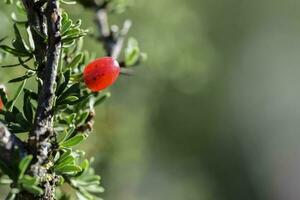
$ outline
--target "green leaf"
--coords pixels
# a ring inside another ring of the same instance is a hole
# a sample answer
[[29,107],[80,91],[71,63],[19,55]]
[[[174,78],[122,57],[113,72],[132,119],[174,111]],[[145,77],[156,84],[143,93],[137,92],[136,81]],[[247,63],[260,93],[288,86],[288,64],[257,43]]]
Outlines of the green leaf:
[[98,99],[96,101],[94,104],[94,106],[96,106],[101,104],[107,99],[112,96],[111,95],[109,92],[105,94]]
[[65,159],[72,153],[71,149],[66,149],[63,151],[65,151],[60,157],[58,161],[57,160],[58,163]]
[[66,120],[68,124],[73,124],[73,123],[75,119],[77,114],[76,113],[72,113],[72,114],[66,117]]
[[18,50],[19,51],[23,52],[27,54],[30,54],[28,46],[26,45],[24,40],[23,40],[19,30],[16,24],[14,24],[14,29],[15,39],[12,43],[14,48]]
[[87,137],[87,135],[83,134],[79,134],[75,136],[60,144],[62,145],[59,146],[66,147],[72,147],[80,143],[86,139]]
[[19,57],[31,57],[31,54],[27,52],[23,52],[19,50],[13,48],[6,45],[0,45],[0,49],[1,49],[6,52]]
[[21,127],[27,129],[29,128],[31,124],[25,119],[22,113],[18,113],[17,115],[16,113],[16,121],[20,126]]
[[75,163],[75,158],[71,155],[68,156],[62,160],[58,162],[58,163],[55,167],[55,168],[59,168],[63,167],[67,165],[74,165]]
[[67,67],[67,69],[71,69],[79,65],[83,58],[83,54],[81,53],[77,55]]
[[82,171],[82,170],[79,166],[73,165],[67,165],[59,168],[55,168],[57,169],[55,170],[61,173],[77,173]]
[[31,26],[32,30],[45,41],[47,40],[47,36],[43,33],[38,30],[35,26]]
[[86,187],[84,188],[89,192],[95,194],[100,194],[104,192],[104,188],[98,185],[95,185],[91,184]]
[[19,82],[27,79],[35,75],[35,72],[31,70],[28,70],[25,75],[14,79],[8,81],[8,83],[10,83]]
[[82,197],[84,197],[88,200],[93,200],[94,199],[92,195],[83,188],[81,187],[79,191],[79,195],[80,193],[82,196],[81,197],[79,196],[78,195],[76,192],[77,195],[80,200],[85,198]]
[[61,97],[60,95],[57,101],[57,104],[65,99],[70,96],[77,96],[78,93],[79,95],[80,89],[80,85],[81,84],[78,83],[74,84],[67,89],[62,95],[61,93]]
[[0,185],[8,185],[14,182],[10,179],[10,178],[6,176],[2,176],[0,179]]
[[28,128],[29,127],[22,127],[18,125],[9,125],[8,127],[10,131],[16,134],[20,133],[24,133],[29,131]]
[[33,120],[33,107],[31,103],[31,100],[30,91],[26,90],[24,90],[24,94],[23,107],[23,111],[26,118],[31,124]]
[[27,191],[31,193],[36,196],[39,196],[43,194],[43,190],[39,187],[34,185],[22,185],[23,188]]
[[127,46],[125,50],[125,65],[127,66],[131,66],[135,64],[139,59],[140,53],[140,51],[137,40],[133,38],[129,38]]
[[61,32],[63,36],[67,30],[68,31],[71,26],[72,26],[72,22],[69,18],[68,14],[65,12],[62,14],[62,25]]
[[26,78],[21,85],[19,87],[13,99],[10,103],[11,104],[7,106],[7,108],[9,111],[13,111],[12,110],[17,100],[24,88],[26,83]]
[[24,7],[22,2],[21,1],[17,1],[16,4],[17,9],[20,14],[25,14],[26,12],[25,8]]
[[16,196],[16,193],[12,192],[12,189],[6,197],[5,200],[15,200]]
[[28,75],[23,75],[23,76],[9,80],[8,83],[12,83],[19,82],[23,81],[29,78]]
[[25,175],[21,178],[20,178],[18,182],[25,185],[38,185],[39,181],[38,183],[38,179],[37,177],[33,177],[28,175]]
[[53,159],[53,162],[57,162],[59,159],[61,155],[59,151],[57,151]]
[[66,88],[68,84],[70,79],[71,72],[72,71],[68,70],[67,71],[62,74],[61,73],[61,77],[60,81],[63,83],[59,84],[59,86],[57,88],[56,92],[56,96],[60,96],[62,93]]
[[35,74],[35,73],[32,68],[31,68],[25,63],[32,59],[32,57],[30,57],[24,61],[20,58],[18,58],[20,65],[26,69],[28,69],[29,73]]
[[85,111],[83,112],[79,115],[79,116],[76,121],[77,126],[79,126],[85,123],[85,122],[88,117],[90,112],[89,111]]
[[83,174],[85,175],[81,175],[83,176],[79,178],[81,179],[77,179],[78,184],[80,184],[82,186],[95,185],[99,185],[100,183],[100,176],[94,175],[91,176],[87,175]]
[[38,94],[30,90],[26,89],[24,89],[24,93],[28,93],[28,96],[33,100],[37,101],[38,99]]
[[62,101],[57,103],[59,105],[63,105],[67,104],[71,105],[75,103],[79,98],[75,96],[70,96],[68,97]]
[[88,169],[89,167],[89,162],[86,158],[80,165],[80,167],[84,170]]
[[26,61],[27,62],[33,58],[31,57],[30,57],[25,60],[23,61],[20,57],[19,59],[18,57],[19,63],[8,65],[4,65],[0,67],[4,68],[8,68],[20,66],[20,65],[27,69],[32,69],[30,68],[26,65]]
[[68,5],[72,5],[76,4],[76,1],[68,0],[60,0],[60,2],[61,2]]
[[60,143],[61,143],[68,139],[70,135],[74,132],[75,128],[76,127],[70,127],[68,131],[66,130],[65,130],[61,133],[58,135],[57,142]]
[[31,162],[33,158],[33,156],[31,155],[27,155],[29,156],[25,156],[20,162],[18,167],[19,169],[19,176],[18,176],[20,180],[24,175],[24,174]]
[[68,132],[65,130],[63,131],[62,131],[58,133],[57,132],[56,139],[59,144],[60,143],[66,140]]

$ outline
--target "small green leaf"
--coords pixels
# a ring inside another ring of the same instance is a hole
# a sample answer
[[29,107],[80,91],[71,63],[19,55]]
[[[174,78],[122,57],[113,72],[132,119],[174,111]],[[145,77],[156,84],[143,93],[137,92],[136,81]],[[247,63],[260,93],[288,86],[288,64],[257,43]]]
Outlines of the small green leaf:
[[79,65],[83,58],[83,54],[81,53],[77,55],[67,67],[67,69],[71,69]]
[[59,102],[63,101],[65,99],[70,96],[77,96],[79,94],[80,90],[80,85],[81,84],[78,83],[74,84],[68,88],[65,92],[61,94],[61,97],[60,95],[57,101],[57,104],[61,104]]
[[125,65],[127,66],[131,66],[135,64],[138,60],[140,55],[140,51],[137,40],[133,38],[129,38],[127,46],[125,50]]
[[89,184],[87,187],[85,187],[86,190],[91,193],[96,194],[100,194],[104,192],[104,188],[98,185]]
[[16,56],[19,57],[31,57],[31,54],[30,53],[21,51],[13,48],[6,45],[0,45],[0,49],[1,49],[6,52]]
[[76,113],[72,113],[72,114],[66,117],[66,120],[68,124],[73,124],[73,123],[75,119],[77,114]]
[[23,111],[26,118],[31,124],[33,120],[33,107],[30,100],[31,100],[30,91],[26,90],[24,90],[24,94],[23,107]]
[[61,77],[60,82],[62,82],[57,88],[56,92],[56,96],[60,96],[66,88],[68,84],[70,79],[71,72],[72,71],[68,70],[62,74],[61,73]]
[[85,122],[88,117],[90,112],[88,111],[83,111],[85,112],[81,113],[76,121],[77,126],[79,126],[85,123]]
[[14,26],[15,40],[11,43],[13,43],[13,47],[19,51],[23,52],[27,54],[30,54],[30,52],[28,52],[29,49],[27,45],[26,45],[24,40],[23,40],[19,30],[16,24],[14,24]]
[[86,139],[87,137],[87,135],[83,134],[79,134],[69,139],[61,144],[62,147],[72,147],[80,143]]
[[[79,192],[76,193],[78,198],[81,200],[83,200],[85,197],[86,200],[90,200],[94,199],[92,195],[83,188],[81,187],[79,191]],[[80,197],[80,195],[79,196],[77,195],[80,194],[83,196]]]
[[25,14],[26,12],[24,7],[22,3],[20,2],[22,1],[17,1],[16,4],[17,9],[20,14]]
[[10,178],[6,176],[2,176],[0,179],[0,185],[8,185],[14,182],[10,179]]
[[11,101],[9,106],[7,106],[7,108],[9,111],[13,111],[12,110],[17,100],[24,88],[26,83],[26,78],[21,85],[19,87],[12,101]]
[[20,82],[24,80],[30,78],[26,75],[23,75],[23,76],[9,80],[8,83],[11,83]]
[[66,149],[63,151],[65,151],[60,157],[58,161],[57,160],[58,163],[65,159],[72,153],[71,149]]
[[60,168],[56,168],[56,172],[57,171],[61,173],[77,173],[82,171],[82,170],[79,166],[73,165],[68,165],[64,166]]
[[105,94],[99,98],[98,98],[94,104],[94,106],[100,105],[102,103],[107,99],[112,96],[111,95],[109,92]]
[[62,186],[64,184],[65,180],[63,177],[64,176],[58,176],[57,186],[58,184],[58,186]]
[[65,166],[74,165],[75,163],[75,158],[71,155],[67,157],[59,162],[58,163],[54,168],[57,169],[59,169]]
[[68,31],[72,24],[72,22],[69,18],[67,13],[64,12],[62,15],[62,25],[61,32],[63,36],[67,30]]
[[6,68],[16,67],[21,65],[22,66],[27,69],[31,69],[30,70],[32,69],[26,65],[26,61],[27,62],[33,58],[31,57],[30,57],[25,60],[22,60],[19,56],[18,61],[19,59],[19,63],[16,64],[6,65],[1,66],[1,67]]
[[76,1],[68,0],[60,0],[60,2],[61,2],[68,5],[72,5],[76,4]]
[[31,124],[25,119],[22,113],[18,113],[17,115],[16,113],[16,121],[20,126],[21,127],[26,128],[30,127]]
[[25,75],[11,80],[7,82],[10,83],[19,82],[27,79],[35,75],[35,72],[31,70],[28,70]]
[[80,165],[80,167],[84,170],[88,169],[89,167],[89,162],[86,158]]
[[75,103],[79,98],[75,96],[70,96],[68,97],[62,101],[56,104],[60,105],[69,104],[71,105]]
[[23,188],[27,191],[31,193],[36,196],[39,196],[43,194],[43,190],[39,187],[34,185],[22,185]]
[[38,181],[37,177],[33,177],[28,175],[25,175],[21,178],[20,178],[18,182],[25,185],[38,185],[39,182]]
[[19,169],[19,179],[21,179],[24,175],[24,174],[27,169],[33,158],[33,156],[31,155],[27,155],[29,156],[25,156],[20,162],[18,167]]

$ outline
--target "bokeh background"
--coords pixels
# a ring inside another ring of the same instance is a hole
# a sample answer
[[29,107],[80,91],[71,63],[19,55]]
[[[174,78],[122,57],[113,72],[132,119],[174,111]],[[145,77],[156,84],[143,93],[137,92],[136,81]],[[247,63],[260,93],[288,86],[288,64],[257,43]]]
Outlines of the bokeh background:
[[[107,200],[295,200],[300,199],[300,46],[300,1],[292,0],[136,0],[126,13],[110,17],[111,23],[120,24],[124,18],[132,18],[134,25],[130,35],[138,39],[141,47],[148,55],[148,61],[136,70],[136,75],[131,77],[123,76],[110,90],[113,94],[111,98],[97,109],[96,128],[86,144],[81,147],[88,151],[88,155],[95,157],[95,167],[102,177],[102,184],[106,190],[102,197]],[[11,27],[9,17],[11,9],[0,2],[0,36],[10,35]],[[80,7],[72,7],[72,18],[83,18],[85,28],[95,29],[93,22],[93,14]],[[103,55],[102,46],[87,38],[85,48],[95,52],[99,57]],[[6,83],[14,74],[23,73],[16,70],[4,71],[0,68],[0,83]],[[9,91],[15,90],[11,85],[7,85]]]

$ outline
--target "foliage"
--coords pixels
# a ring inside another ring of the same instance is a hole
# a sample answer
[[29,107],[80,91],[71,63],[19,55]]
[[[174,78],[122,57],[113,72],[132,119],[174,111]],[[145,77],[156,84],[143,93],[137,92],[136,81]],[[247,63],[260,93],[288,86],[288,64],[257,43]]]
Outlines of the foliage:
[[[55,180],[57,187],[57,199],[71,199],[70,195],[63,193],[62,189],[66,183],[74,189],[78,199],[99,199],[99,195],[105,190],[100,185],[100,176],[96,175],[91,165],[93,159],[86,159],[84,151],[76,150],[75,147],[87,139],[92,129],[94,115],[95,115],[94,107],[104,102],[111,93],[100,91],[102,92],[92,93],[87,89],[82,81],[82,73],[84,66],[93,59],[92,54],[82,49],[83,38],[89,35],[89,31],[81,28],[81,20],[74,21],[69,16],[67,12],[62,11],[61,30],[62,51],[59,57],[59,65],[56,79],[54,103],[53,107],[54,137],[50,139],[52,148],[49,157],[48,162],[41,166],[48,172],[48,176],[42,177],[33,176],[27,172],[34,160],[29,150],[24,157],[17,162],[14,169],[1,168],[3,173],[0,180],[1,183],[11,185],[11,190],[6,199],[13,199],[21,192],[26,191],[36,196],[42,195],[44,191],[40,183],[49,180]],[[43,84],[43,80],[37,75],[40,71],[36,58],[35,52],[41,50],[34,46],[32,34],[38,34],[44,41],[48,41],[48,36],[38,30],[33,30],[29,28],[29,24],[27,20],[17,20],[16,15],[12,15],[14,35],[11,44],[8,44],[8,38],[1,38],[0,45],[1,52],[16,58],[17,62],[12,64],[2,66],[2,68],[22,68],[25,73],[21,76],[10,79],[9,84],[19,84],[17,92],[10,99],[4,89],[0,89],[0,96],[4,105],[4,109],[0,111],[0,120],[7,126],[9,131],[14,134],[23,133],[28,135],[34,126],[35,118],[35,114],[37,110],[39,94],[38,90]],[[124,52],[124,60],[120,63],[125,63],[123,67],[137,66],[145,58],[145,54],[140,51],[138,43],[134,38],[130,38]],[[123,1],[107,1],[110,11],[117,11],[116,13],[123,11],[127,4]],[[26,14],[24,7],[20,1],[14,2],[11,0],[5,1],[15,7],[19,15]],[[35,84],[37,89],[29,89],[26,84],[30,78]],[[60,0],[61,4],[76,4],[75,1]],[[17,106],[17,101],[23,102],[21,106]],[[29,147],[28,142],[23,142]]]

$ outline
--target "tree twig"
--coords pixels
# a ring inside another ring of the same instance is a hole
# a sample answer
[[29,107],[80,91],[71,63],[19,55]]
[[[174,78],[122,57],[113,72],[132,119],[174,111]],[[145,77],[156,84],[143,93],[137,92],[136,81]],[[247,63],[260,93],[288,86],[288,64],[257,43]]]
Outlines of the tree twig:
[[123,25],[122,30],[121,28],[120,32],[116,33],[110,28],[107,17],[107,11],[106,6],[102,6],[98,9],[96,9],[96,23],[97,23],[100,34],[100,38],[99,38],[103,43],[107,56],[111,56],[115,58],[118,58],[121,52],[123,46],[124,40],[127,34],[130,29],[132,24],[130,20],[126,20]]
[[[35,55],[38,65],[38,76],[43,84],[38,87],[38,104],[33,127],[30,133],[28,141],[31,153],[34,155],[34,162],[30,168],[30,173],[35,176],[39,177],[42,181],[42,186],[44,189],[44,194],[37,199],[44,200],[49,200],[54,199],[55,181],[54,179],[46,179],[47,173],[47,169],[42,166],[47,162],[49,153],[51,152],[51,146],[50,139],[53,134],[53,106],[55,94],[55,86],[61,46],[60,21],[61,17],[58,5],[58,0],[41,0],[36,2],[32,0],[22,0],[28,13],[28,21],[31,28],[32,35],[35,46]],[[47,43],[45,43],[44,38],[40,37],[40,33],[48,36],[47,39]],[[17,197],[20,199],[27,197],[28,194],[21,194]],[[45,3],[47,3],[46,9],[43,8]]]
[[[47,45],[44,39],[41,35],[46,35],[46,27],[44,21],[44,8],[41,6],[46,2],[42,0],[36,2],[33,0],[22,0],[27,13],[28,22],[31,32],[35,48],[34,55],[35,53],[35,58],[39,67],[40,71],[44,68],[45,64],[45,58],[47,49]],[[43,2],[43,4],[40,3]]]
[[52,127],[53,115],[52,108],[53,110],[53,102],[55,95],[54,89],[56,76],[57,74],[58,62],[61,49],[60,21],[60,16],[59,9],[57,4],[57,0],[48,0],[47,7],[45,11],[45,15],[47,20],[47,29],[48,41],[47,60],[45,68],[42,72],[41,78],[43,82],[43,84],[39,93],[38,105],[33,128],[30,134],[29,143],[35,149],[34,153],[35,153],[38,159],[37,165],[42,165],[47,159],[49,151],[50,144],[48,140],[53,133]]

